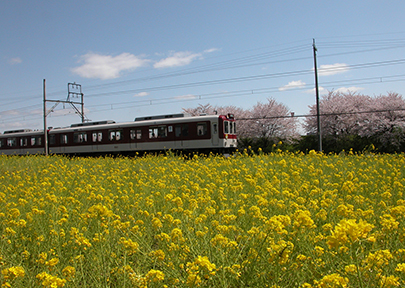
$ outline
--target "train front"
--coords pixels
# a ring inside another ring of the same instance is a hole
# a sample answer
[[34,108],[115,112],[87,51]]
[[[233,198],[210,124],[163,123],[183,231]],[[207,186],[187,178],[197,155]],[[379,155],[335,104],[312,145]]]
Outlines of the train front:
[[218,133],[219,141],[222,145],[224,152],[232,152],[236,151],[237,145],[236,123],[233,114],[230,114],[226,115],[220,115],[219,118],[219,129],[220,133]]

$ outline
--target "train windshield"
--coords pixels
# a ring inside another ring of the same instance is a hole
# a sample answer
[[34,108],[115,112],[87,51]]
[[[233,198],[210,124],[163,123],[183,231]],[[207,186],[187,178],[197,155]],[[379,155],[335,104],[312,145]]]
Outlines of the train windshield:
[[224,133],[227,134],[236,134],[236,127],[235,122],[231,121],[224,121]]

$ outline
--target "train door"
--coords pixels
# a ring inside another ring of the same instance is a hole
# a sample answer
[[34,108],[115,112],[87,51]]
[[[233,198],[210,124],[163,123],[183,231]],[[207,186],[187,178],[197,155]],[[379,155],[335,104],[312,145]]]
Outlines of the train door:
[[174,126],[175,138],[175,149],[177,149],[182,148],[181,131],[182,131],[181,126],[182,125],[176,125]]
[[140,129],[131,129],[130,132],[130,149],[133,150],[137,150],[137,141],[141,140],[142,134]]
[[219,142],[218,124],[218,122],[217,121],[213,121],[212,123],[212,127],[211,131],[212,135],[211,134],[212,141],[212,145],[214,146],[218,146]]
[[174,126],[175,138],[175,148],[177,149],[181,149],[189,146],[189,142],[185,139],[187,139],[189,135],[189,124],[179,124]]
[[68,135],[69,134],[60,134],[60,152],[64,154],[64,153],[68,152],[66,148],[66,144],[67,145],[69,144]]
[[99,151],[99,145],[101,142],[103,138],[103,133],[100,131],[96,132],[92,132],[92,151],[95,152]]

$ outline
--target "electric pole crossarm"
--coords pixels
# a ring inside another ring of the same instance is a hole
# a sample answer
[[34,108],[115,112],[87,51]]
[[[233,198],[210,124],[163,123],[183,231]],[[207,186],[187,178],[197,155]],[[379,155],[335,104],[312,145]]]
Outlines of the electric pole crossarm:
[[47,102],[62,103],[76,104],[80,105],[83,103],[79,102],[70,101],[62,100],[46,100]]

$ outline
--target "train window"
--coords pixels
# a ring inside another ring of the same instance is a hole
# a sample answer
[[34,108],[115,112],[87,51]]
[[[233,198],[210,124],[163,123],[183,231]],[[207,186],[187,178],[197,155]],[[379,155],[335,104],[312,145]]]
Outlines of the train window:
[[142,132],[139,128],[138,130],[130,130],[130,138],[133,140],[137,139],[138,140],[142,138]]
[[132,140],[136,139],[136,130],[130,130],[130,139]]
[[115,131],[115,130],[113,131],[109,131],[109,139],[110,141],[119,140],[121,139],[121,135],[120,131]]
[[97,132],[93,132],[92,135],[92,142],[97,142]]
[[182,127],[182,136],[188,136],[189,134],[189,125],[187,124],[183,124]]
[[235,127],[235,122],[233,122],[229,121],[229,134],[236,134]]
[[68,136],[67,134],[63,134],[61,135],[60,136],[60,143],[63,144],[68,144]]
[[84,132],[79,133],[81,132],[77,133],[74,133],[74,143],[80,143],[87,142],[87,134]]
[[229,121],[224,121],[224,133],[227,134],[229,133]]
[[49,144],[52,145],[56,144],[56,139],[55,135],[49,135]]
[[24,138],[20,138],[20,146],[23,147],[28,146],[28,138],[26,137],[22,137]]
[[180,137],[181,135],[181,130],[182,132],[181,125],[176,125],[175,128],[175,135],[176,137]]
[[0,139],[0,147],[3,147],[4,145],[4,140],[2,139]]
[[207,124],[205,123],[198,123],[197,126],[197,134],[198,136],[202,136],[207,134]]
[[123,137],[122,131],[120,130],[118,131],[116,131],[116,139],[117,141],[122,139]]
[[217,123],[213,123],[213,133],[216,134],[217,134],[218,129],[217,128]]
[[184,124],[180,125],[176,125],[175,128],[175,136],[177,137],[184,136],[188,136],[189,134],[189,125],[187,124]]
[[41,145],[41,137],[39,136],[34,136],[36,137],[31,137],[31,146],[37,146]]
[[233,125],[233,134],[236,134],[236,122],[231,122]]
[[98,132],[98,137],[97,135],[98,138],[96,139],[100,142],[101,142],[103,137],[101,136],[103,135],[102,132]]
[[123,137],[122,130],[111,130],[113,131],[109,131],[109,138],[111,141],[115,141],[114,140],[118,141],[122,139],[123,139]]
[[16,138],[8,138],[7,141],[7,146],[11,147],[15,147],[17,144]]
[[115,140],[115,131],[110,131],[109,134],[109,139],[110,141]]
[[163,138],[167,137],[167,127],[165,126],[158,126],[156,127],[149,127],[149,137],[150,139],[155,138]]
[[159,138],[163,138],[167,137],[167,127],[165,126],[159,126],[158,129],[158,136]]
[[150,139],[155,138],[157,138],[157,127],[153,128],[149,128],[149,137]]

